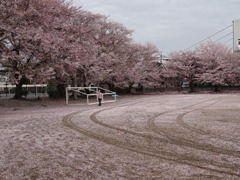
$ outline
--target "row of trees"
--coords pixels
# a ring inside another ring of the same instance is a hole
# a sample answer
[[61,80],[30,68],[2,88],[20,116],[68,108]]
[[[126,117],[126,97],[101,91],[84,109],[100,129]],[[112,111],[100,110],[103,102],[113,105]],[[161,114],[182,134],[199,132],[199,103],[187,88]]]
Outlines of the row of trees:
[[[11,72],[13,81],[17,84],[17,92],[21,91],[22,84],[28,79],[33,83],[39,83],[54,79],[60,82],[67,82],[71,83],[74,78],[79,86],[91,82],[99,85],[104,84],[108,84],[115,87],[121,87],[125,84],[130,84],[137,82],[146,85],[156,83],[158,80],[155,72],[159,72],[159,67],[155,66],[159,52],[156,46],[149,43],[143,44],[134,43],[130,36],[132,32],[119,23],[109,21],[107,17],[98,14],[94,14],[75,7],[63,0],[0,0],[0,64]],[[19,98],[21,94],[16,94],[14,98]]]
[[185,77],[190,83],[190,87],[191,91],[194,91],[194,85],[199,84],[210,84],[215,86],[215,91],[218,91],[218,86],[230,86],[239,84],[240,80],[240,52],[233,52],[226,46],[222,44],[214,42],[209,42],[200,45],[191,51],[181,52],[177,52],[171,55],[173,59],[167,64],[167,69],[166,76],[170,78],[175,78],[175,81],[178,83],[182,81]]
[[233,53],[221,44],[213,43],[204,44],[192,51],[184,52],[177,52],[172,55],[173,59],[167,63],[166,68],[158,63],[159,55],[159,51],[156,46],[150,43],[143,44],[135,43],[131,37],[132,31],[127,29],[121,24],[111,21],[105,16],[85,11],[81,8],[77,8],[62,0],[0,0],[0,65],[6,68],[12,75],[11,79],[17,86],[15,98],[21,98],[21,87],[27,80],[33,83],[44,83],[53,79],[59,83],[73,83],[82,86],[91,82],[100,86],[106,84],[110,87],[124,87],[126,84],[130,86],[137,82],[144,86],[159,86],[171,84],[177,80],[181,81],[182,78],[188,78],[191,82],[191,86],[195,83],[211,83],[217,85],[229,84],[234,83],[239,75],[239,54]]

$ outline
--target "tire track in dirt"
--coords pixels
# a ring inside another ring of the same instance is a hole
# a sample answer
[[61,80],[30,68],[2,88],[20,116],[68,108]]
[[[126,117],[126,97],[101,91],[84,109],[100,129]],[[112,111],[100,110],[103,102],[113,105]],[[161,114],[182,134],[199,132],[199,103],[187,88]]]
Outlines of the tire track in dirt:
[[[188,107],[192,107],[198,105],[207,101],[209,101],[209,100],[205,100],[205,101],[181,108],[176,108],[178,109],[163,112],[158,115],[155,116],[157,117],[148,120],[148,124],[150,129],[156,133],[161,135],[167,138],[171,143],[181,146],[192,147],[192,148],[206,151],[214,153],[223,154],[235,157],[240,158],[240,152],[238,151],[234,151],[227,149],[217,147],[207,143],[199,143],[195,141],[190,139],[191,137],[188,139],[182,138],[184,137],[179,138],[178,136],[170,134],[162,128],[158,126],[155,124],[155,120],[162,115],[175,111],[188,108]],[[214,100],[214,99],[218,100],[214,102],[209,105],[191,110],[191,112],[197,110],[205,108],[211,106],[221,100],[214,98],[210,100]],[[179,118],[182,114],[178,116]]]
[[[205,159],[195,159],[195,163],[204,163],[204,165],[200,164],[200,165],[189,162],[187,158],[185,157],[180,157],[180,156],[176,158],[176,153],[163,152],[159,151],[152,152],[151,149],[134,144],[132,144],[128,142],[127,143],[120,141],[117,139],[103,136],[92,132],[78,126],[74,124],[71,120],[72,117],[81,112],[76,112],[64,117],[63,121],[64,125],[84,135],[102,142],[121,148],[129,150],[133,152],[142,154],[157,158],[182,164],[187,165],[193,166],[198,168],[207,170],[223,174],[227,174],[240,177],[240,174],[231,171],[221,170],[221,168],[226,168],[230,170],[237,170],[235,166],[223,164],[219,164],[216,162],[208,161]],[[209,169],[207,166],[208,164],[219,167],[218,168],[214,169],[210,167]],[[191,157],[191,161],[194,161],[193,157]],[[164,154],[165,156],[162,155]]]
[[[182,144],[181,143],[173,142],[174,141],[169,142],[169,140],[152,136],[151,135],[147,135],[135,132],[120,128],[112,126],[108,124],[106,124],[98,120],[96,116],[101,112],[106,111],[104,110],[106,109],[95,112],[96,113],[91,114],[90,119],[94,122],[102,126],[119,131],[125,133],[126,133],[137,136],[145,138],[146,141],[146,138],[150,140],[155,140],[159,142],[159,143],[172,144],[182,146]],[[199,158],[195,158],[198,162],[200,161],[204,161],[208,163],[206,164],[212,164],[216,165],[217,164],[212,162],[214,161],[209,161],[209,160],[202,158],[204,159]],[[224,154],[223,148],[217,151],[213,151],[212,147],[211,145],[211,150],[210,152],[222,154]],[[171,156],[176,156],[176,153],[178,156],[179,157],[183,155],[179,154],[178,154],[175,152],[173,153],[171,153],[170,152]],[[192,148],[194,147],[198,150],[201,149],[201,145],[200,147],[199,145],[197,149],[196,146],[188,146]],[[166,153],[166,151],[160,151],[162,152],[157,152],[160,153]],[[223,164],[218,167],[222,167],[224,165],[226,166],[227,164]],[[204,148],[204,150],[208,150],[209,152],[209,147],[208,149]],[[227,155],[230,155],[228,152]],[[151,119],[155,119],[154,117]],[[188,159],[190,157],[189,155]],[[167,152],[168,153],[169,155],[169,152]],[[191,157],[192,159],[192,154]],[[156,115],[155,117],[157,117]],[[149,149],[148,150],[149,152]],[[235,169],[235,166],[234,167]]]
[[[170,161],[173,161],[181,164],[188,165],[196,167],[207,170],[225,174],[228,174],[240,177],[240,174],[239,174],[235,172],[236,168],[234,165],[228,164],[224,164],[210,160],[210,161],[206,159],[190,156],[192,157],[184,157],[180,154],[162,151],[156,150],[154,150],[146,146],[142,146],[140,145],[127,142],[127,143],[118,139],[104,136],[97,133],[92,132],[78,126],[71,121],[72,117],[84,111],[77,111],[79,112],[72,113],[64,117],[63,120],[64,125],[81,133],[87,136],[106,143],[138,153],[158,158]],[[96,115],[100,112],[111,108],[107,108],[98,112],[96,112],[91,115],[91,120],[92,118],[95,122],[96,120]],[[133,135],[139,135],[139,134],[132,132],[127,131],[129,130],[121,130],[120,128],[116,129],[115,127],[115,130],[120,130],[125,133],[129,133]],[[217,168],[207,167],[209,164],[216,167]],[[108,128],[111,128],[111,126],[107,124]],[[220,169],[225,168],[229,170]],[[192,159],[191,160],[190,162],[188,158]],[[150,137],[149,135],[148,138]]]
[[[96,115],[106,110],[105,108],[104,110],[98,111],[90,115],[90,119],[97,124],[98,124],[107,128],[117,130],[117,131],[133,135],[147,139],[150,141],[154,140],[160,142],[158,143],[171,144],[176,145],[181,147],[184,146],[192,148],[198,150],[203,150],[208,152],[215,153],[230,155],[234,155],[232,154],[236,152],[235,151],[231,151],[220,148],[215,147],[211,145],[201,144],[192,143],[195,141],[191,141],[187,140],[184,145],[182,138],[180,141],[175,139],[171,138],[168,136],[165,138],[157,137],[150,135],[140,133],[117,127],[104,123],[98,120],[97,121]],[[157,115],[154,116],[147,121],[149,121],[153,120],[159,116]],[[240,154],[237,153],[237,157],[240,157]]]
[[240,144],[240,141],[237,140],[230,137],[224,136],[223,136],[216,134],[204,131],[204,130],[197,128],[193,126],[191,126],[185,122],[184,121],[184,116],[195,111],[198,111],[210,106],[218,102],[218,101],[208,106],[201,108],[194,109],[190,111],[188,111],[180,115],[176,118],[176,122],[181,126],[192,131],[193,132],[200,133],[198,134],[206,135],[210,137],[222,140],[229,141],[239,144]]

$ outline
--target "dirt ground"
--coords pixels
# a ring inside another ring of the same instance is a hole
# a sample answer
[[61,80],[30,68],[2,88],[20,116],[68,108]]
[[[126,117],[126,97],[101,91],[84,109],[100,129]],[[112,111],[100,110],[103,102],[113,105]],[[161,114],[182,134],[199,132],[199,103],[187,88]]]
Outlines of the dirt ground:
[[119,96],[116,103],[106,103],[100,107],[96,105],[65,105],[64,101],[24,102],[25,106],[21,106],[12,100],[8,106],[4,106],[4,101],[0,99],[0,180],[89,180],[126,180],[157,180],[162,179],[177,180],[236,180],[240,179],[240,94],[178,94],[123,96]]

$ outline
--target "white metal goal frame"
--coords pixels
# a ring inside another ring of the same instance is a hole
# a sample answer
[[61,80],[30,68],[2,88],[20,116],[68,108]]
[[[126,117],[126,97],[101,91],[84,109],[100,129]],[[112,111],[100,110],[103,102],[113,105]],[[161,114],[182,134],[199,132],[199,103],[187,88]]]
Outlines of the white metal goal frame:
[[[110,91],[110,90],[99,87],[72,87],[68,86],[70,87],[66,87],[66,104],[68,105],[72,105],[74,104],[69,103],[69,91],[76,92],[77,94],[86,96],[87,102],[86,100],[86,104],[90,105],[94,104],[98,104],[98,101],[97,94],[100,89],[103,95],[102,103],[105,103],[116,102],[117,95],[116,92]],[[96,97],[96,101],[92,102],[90,102],[90,97],[94,97],[94,96]],[[113,97],[109,100],[104,99],[104,96],[108,96],[106,95]],[[80,104],[75,103],[74,105],[78,105]],[[81,104],[83,104],[82,102]]]

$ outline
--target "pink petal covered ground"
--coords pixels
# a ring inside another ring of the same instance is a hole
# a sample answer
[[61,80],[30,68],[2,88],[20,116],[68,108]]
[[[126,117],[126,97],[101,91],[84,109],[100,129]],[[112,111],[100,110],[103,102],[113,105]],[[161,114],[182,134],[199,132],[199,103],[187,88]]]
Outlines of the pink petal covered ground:
[[119,96],[117,103],[109,103],[99,107],[95,105],[65,105],[63,101],[40,106],[24,107],[15,107],[1,108],[0,125],[0,180],[6,180],[37,179],[41,180],[58,179],[64,180],[77,179],[162,179],[240,179],[240,94],[215,94],[173,95]]

